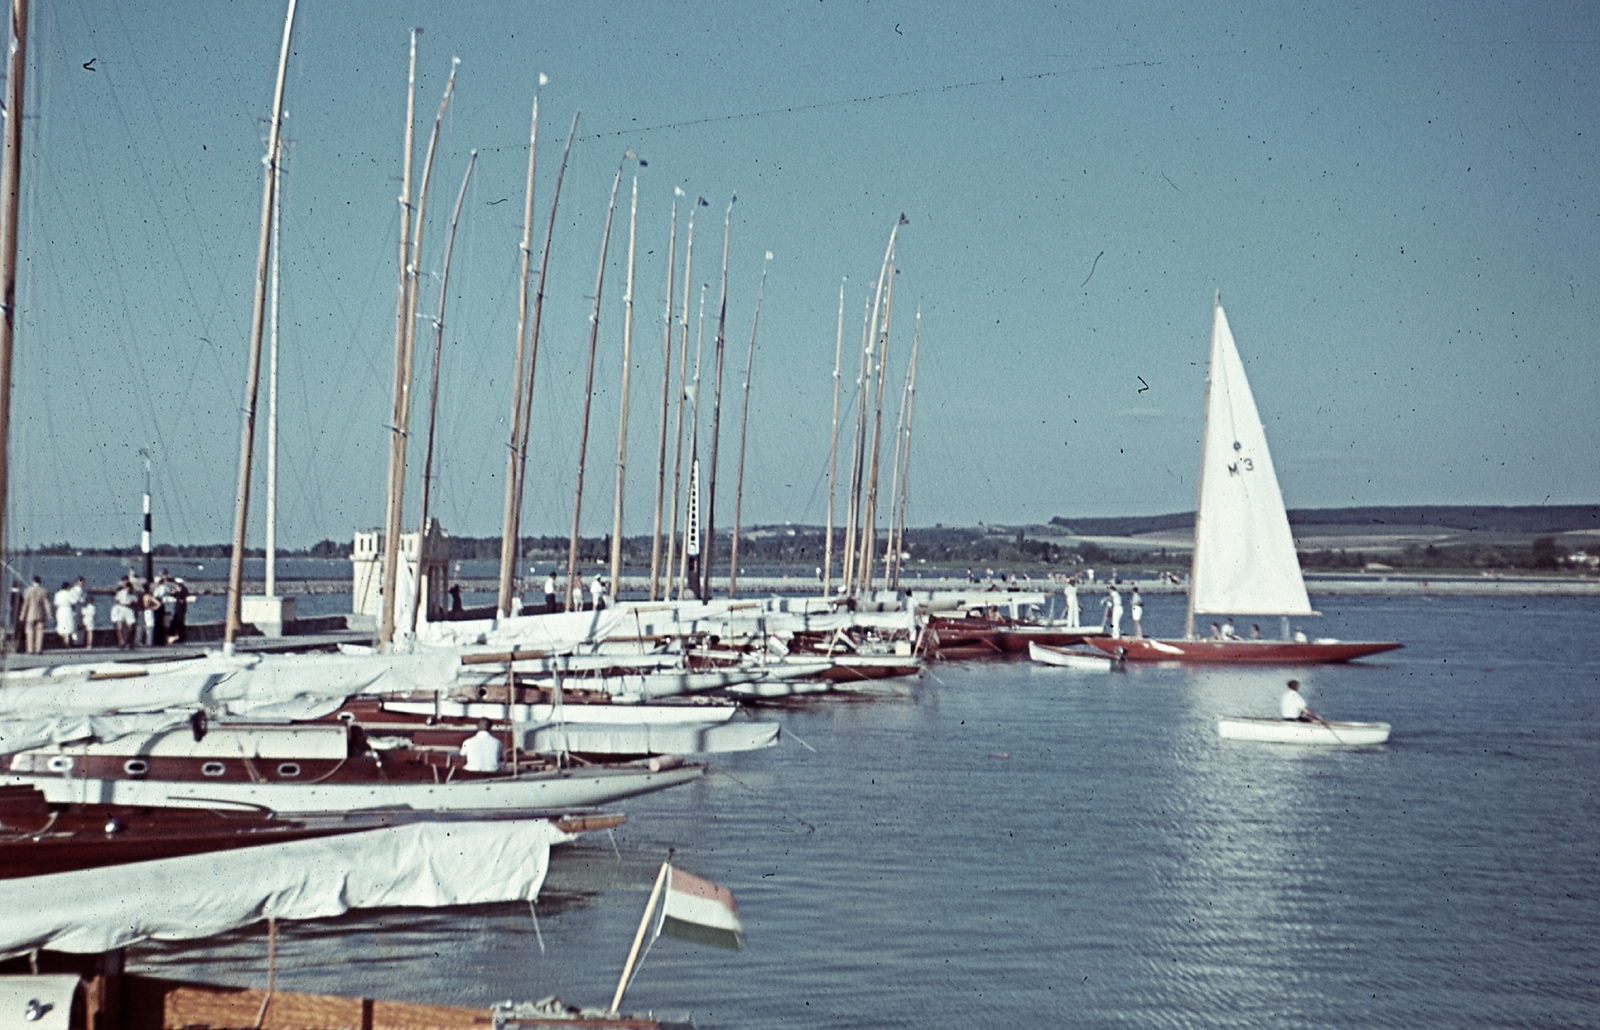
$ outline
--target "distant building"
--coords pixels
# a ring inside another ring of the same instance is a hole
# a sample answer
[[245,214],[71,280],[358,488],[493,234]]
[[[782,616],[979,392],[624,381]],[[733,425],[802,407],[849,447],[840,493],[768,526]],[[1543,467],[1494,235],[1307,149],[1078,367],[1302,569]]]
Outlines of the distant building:
[[[379,529],[357,531],[354,535],[352,553],[352,614],[377,619],[381,617],[384,556],[384,533]],[[439,621],[449,605],[448,589],[449,542],[437,519],[430,519],[427,536],[420,550],[420,573],[423,578],[422,596],[426,621]],[[401,534],[399,549],[401,564],[397,577],[399,600],[396,617],[397,626],[408,622],[414,586],[419,570],[419,533],[411,532]]]

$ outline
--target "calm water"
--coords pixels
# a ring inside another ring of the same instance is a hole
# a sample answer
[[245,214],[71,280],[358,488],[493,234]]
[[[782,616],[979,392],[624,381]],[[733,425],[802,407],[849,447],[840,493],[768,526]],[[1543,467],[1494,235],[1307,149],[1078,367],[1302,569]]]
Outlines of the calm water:
[[[748,927],[749,950],[735,955],[662,938],[629,993],[627,1007],[694,1016],[702,1027],[1020,1026],[1331,1027],[1594,1026],[1600,1000],[1600,606],[1590,599],[1326,601],[1318,631],[1350,638],[1402,638],[1408,648],[1374,661],[1298,672],[1311,706],[1326,716],[1391,721],[1393,738],[1384,748],[1345,752],[1219,741],[1217,714],[1272,714],[1285,673],[1134,668],[1122,675],[1043,668],[1026,663],[936,666],[903,701],[833,702],[763,716],[783,721],[787,737],[776,750],[732,757],[706,782],[625,804],[631,818],[610,843],[604,835],[558,850],[538,909],[543,955],[525,904],[434,913],[386,912],[286,929],[279,942],[282,986],[472,1004],[553,993],[592,1005],[608,1001],[658,861],[674,845],[678,863],[734,890]],[[264,982],[265,934],[258,928],[200,948],[144,947],[139,957],[165,971],[259,985]],[[1170,631],[1181,619],[1181,598],[1150,598],[1150,623]]]

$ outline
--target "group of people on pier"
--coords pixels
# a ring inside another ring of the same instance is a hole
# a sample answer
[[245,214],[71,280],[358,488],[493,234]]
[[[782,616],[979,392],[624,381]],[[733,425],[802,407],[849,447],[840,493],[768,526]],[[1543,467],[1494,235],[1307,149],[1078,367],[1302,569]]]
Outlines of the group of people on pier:
[[[127,573],[111,591],[109,616],[119,649],[182,643],[186,635],[187,608],[191,595],[183,580],[163,569],[152,581]],[[52,622],[59,648],[75,648],[93,648],[100,610],[94,594],[80,575],[75,583],[63,582],[52,597],[37,574],[25,590],[14,596],[13,634],[18,646],[30,654],[42,654]]]

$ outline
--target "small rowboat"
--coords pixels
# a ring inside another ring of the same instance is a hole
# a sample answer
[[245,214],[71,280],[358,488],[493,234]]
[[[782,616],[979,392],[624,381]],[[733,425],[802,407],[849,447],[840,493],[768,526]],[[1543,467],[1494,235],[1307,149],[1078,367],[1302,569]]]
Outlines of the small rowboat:
[[1343,746],[1363,746],[1385,743],[1389,737],[1391,724],[1380,722],[1308,722],[1262,717],[1223,717],[1218,720],[1218,732],[1223,739],[1260,741],[1297,744]]
[[1106,672],[1112,669],[1114,662],[1113,657],[1101,653],[1054,646],[1030,641],[1028,651],[1032,661],[1043,664],[1074,669]]

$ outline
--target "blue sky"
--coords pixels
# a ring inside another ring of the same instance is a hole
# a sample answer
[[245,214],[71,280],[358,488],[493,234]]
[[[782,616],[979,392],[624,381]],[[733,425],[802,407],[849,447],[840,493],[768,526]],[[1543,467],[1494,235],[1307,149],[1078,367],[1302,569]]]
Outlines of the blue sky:
[[[303,3],[296,25],[289,81],[283,236],[280,541],[298,547],[381,522],[392,358],[398,195],[408,30],[419,25],[419,148],[454,56],[462,59],[430,195],[421,312],[432,317],[448,214],[470,150],[480,151],[458,238],[446,312],[436,512],[454,535],[499,534],[529,108],[542,72],[537,216],[542,224],[566,127],[582,111],[557,223],[536,386],[536,426],[524,533],[565,535],[570,522],[589,317],[606,199],[624,149],[641,154],[626,531],[648,532],[653,499],[669,210],[676,187],[700,198],[694,281],[710,284],[712,349],[723,211],[734,194],[723,427],[737,426],[742,369],[764,254],[772,252],[753,375],[745,522],[824,520],[838,284],[846,276],[846,411],[862,314],[891,227],[904,211],[890,355],[891,419],[918,308],[924,313],[910,484],[912,524],[1045,521],[1052,516],[1157,513],[1193,507],[1212,293],[1221,290],[1291,506],[1600,501],[1600,304],[1597,300],[1600,12],[1590,4],[1247,5],[858,3],[735,4]],[[153,450],[157,539],[222,542],[230,534],[266,129],[283,9],[277,3],[34,3],[28,81],[10,545],[135,541],[145,448]],[[605,284],[583,531],[608,532],[615,467],[629,180],[625,177]],[[725,440],[718,524],[729,522],[737,442]],[[259,488],[250,542],[261,543]]]

